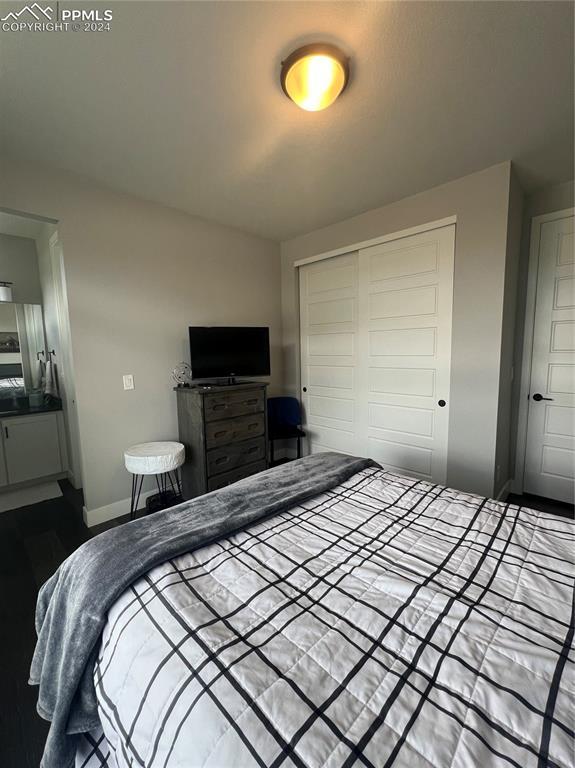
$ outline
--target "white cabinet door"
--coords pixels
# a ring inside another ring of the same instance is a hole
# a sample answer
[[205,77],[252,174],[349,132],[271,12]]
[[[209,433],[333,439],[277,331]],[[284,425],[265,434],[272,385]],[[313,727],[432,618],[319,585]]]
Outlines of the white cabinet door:
[[3,441],[0,434],[0,487],[5,485],[8,483],[6,467],[5,453],[4,448]]
[[524,488],[526,492],[570,503],[574,502],[575,474],[575,233],[574,216],[542,224],[541,231],[533,346]]
[[8,476],[8,482],[12,484],[55,474],[62,471],[62,462],[56,413],[47,413],[9,418],[2,421],[3,438]]

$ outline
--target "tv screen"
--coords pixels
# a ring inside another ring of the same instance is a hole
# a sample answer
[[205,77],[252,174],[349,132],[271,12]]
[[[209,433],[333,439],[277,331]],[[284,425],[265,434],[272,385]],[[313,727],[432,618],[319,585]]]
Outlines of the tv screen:
[[189,332],[192,375],[193,379],[219,378],[241,376],[261,376],[270,374],[269,328],[265,327],[190,327]]

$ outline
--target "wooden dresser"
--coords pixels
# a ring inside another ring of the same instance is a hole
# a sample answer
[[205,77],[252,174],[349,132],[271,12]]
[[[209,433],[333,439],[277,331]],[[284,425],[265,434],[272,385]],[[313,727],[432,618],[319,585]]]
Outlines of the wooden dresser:
[[186,447],[186,461],[182,468],[182,487],[184,499],[189,499],[223,487],[243,478],[266,469],[268,465],[268,448],[266,402],[266,383],[246,382],[234,385],[185,388],[176,388],[178,413],[179,439]]

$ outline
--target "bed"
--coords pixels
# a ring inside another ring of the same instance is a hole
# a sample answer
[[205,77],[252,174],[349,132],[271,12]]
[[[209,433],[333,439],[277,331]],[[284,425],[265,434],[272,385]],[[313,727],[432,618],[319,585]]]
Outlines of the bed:
[[572,766],[574,677],[573,672],[573,521],[479,497],[399,475],[370,464],[336,484],[214,541],[156,564],[128,586],[108,610],[92,671],[98,710],[98,726],[75,737],[75,768],[266,766],[378,766],[465,768],[507,765],[519,767]]

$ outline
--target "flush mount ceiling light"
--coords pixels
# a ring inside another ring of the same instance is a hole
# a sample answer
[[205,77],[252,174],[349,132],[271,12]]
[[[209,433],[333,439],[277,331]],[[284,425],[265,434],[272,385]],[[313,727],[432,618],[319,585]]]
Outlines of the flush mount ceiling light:
[[306,111],[319,111],[328,107],[333,103],[346,87],[349,76],[349,59],[334,45],[319,43],[304,46],[292,52],[282,64],[281,75],[281,83],[284,93],[299,106]]

